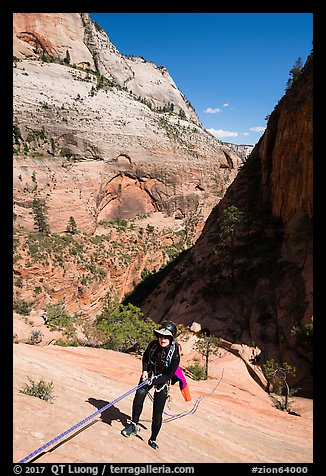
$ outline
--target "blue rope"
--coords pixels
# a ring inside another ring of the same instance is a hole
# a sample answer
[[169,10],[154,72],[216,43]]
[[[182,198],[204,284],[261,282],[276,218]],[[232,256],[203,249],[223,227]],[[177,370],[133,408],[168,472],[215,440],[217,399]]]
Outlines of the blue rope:
[[201,396],[197,398],[191,410],[176,414],[170,414],[166,412],[162,412],[166,415],[170,417],[171,418],[166,419],[165,422],[168,422],[178,418],[180,418],[189,414],[193,414],[198,408],[199,404],[203,399],[206,396],[213,394],[221,382],[223,377],[224,372],[224,368],[223,367],[221,376],[219,380],[212,390],[208,393]]
[[106,405],[75,425],[70,428],[54,438],[24,458],[19,461],[19,463],[24,463],[34,456],[38,454],[43,450],[59,440],[76,429],[80,427],[84,424],[116,403],[126,397],[130,394],[136,391],[140,388],[147,384],[147,379],[140,384],[114,400]]
[[[189,414],[194,414],[197,409],[202,399],[206,396],[208,396],[214,393],[216,389],[219,385],[222,380],[224,372],[224,368],[223,367],[221,376],[219,380],[212,390],[207,394],[205,394],[197,398],[191,410],[176,414],[171,414],[164,411],[163,410],[163,414],[164,414],[170,417],[170,418],[163,420],[166,422],[168,422],[178,418],[180,418]],[[149,398],[153,401],[153,396],[148,393]]]

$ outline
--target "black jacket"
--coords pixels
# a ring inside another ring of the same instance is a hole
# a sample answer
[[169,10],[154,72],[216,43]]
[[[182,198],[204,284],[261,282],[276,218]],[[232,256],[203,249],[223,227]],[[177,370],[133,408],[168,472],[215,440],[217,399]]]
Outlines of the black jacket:
[[153,385],[162,385],[172,378],[179,365],[180,361],[179,347],[176,341],[173,341],[168,347],[162,348],[157,339],[150,342],[143,355],[142,362],[142,369],[150,374],[154,374]]

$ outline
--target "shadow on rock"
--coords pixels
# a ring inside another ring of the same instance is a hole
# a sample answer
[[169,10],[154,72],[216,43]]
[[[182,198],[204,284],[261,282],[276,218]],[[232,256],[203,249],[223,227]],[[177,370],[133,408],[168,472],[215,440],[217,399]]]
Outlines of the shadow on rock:
[[[111,425],[114,420],[121,421],[122,425],[126,426],[130,417],[130,416],[126,414],[121,412],[118,408],[113,405],[102,412],[100,415],[103,422],[108,424]],[[88,398],[87,402],[93,405],[94,406],[98,409],[100,409],[104,407],[110,403],[107,401],[97,399],[93,398]]]
[[[114,420],[121,422],[124,427],[128,425],[131,419],[131,416],[121,412],[118,408],[113,405],[102,412],[100,415],[103,422],[111,425]],[[104,400],[100,400],[91,397],[86,401],[96,407],[99,410],[109,404],[109,402]],[[144,429],[147,429],[147,427],[140,423],[137,424]]]

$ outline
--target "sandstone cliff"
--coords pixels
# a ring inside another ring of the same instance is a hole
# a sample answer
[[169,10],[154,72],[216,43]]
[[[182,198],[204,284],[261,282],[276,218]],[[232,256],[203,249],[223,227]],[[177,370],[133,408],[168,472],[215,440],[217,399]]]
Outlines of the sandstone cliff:
[[144,99],[154,107],[165,106],[169,103],[173,104],[174,112],[184,111],[184,116],[196,124],[200,125],[197,115],[188,102],[176,86],[173,80],[164,66],[159,66],[140,57],[130,57],[122,55],[110,41],[105,31],[85,13],[16,13],[14,17],[14,27],[13,50],[14,56],[19,59],[54,59],[63,61],[67,64],[97,72],[113,82],[119,87],[127,89],[135,95]]
[[[14,150],[13,169],[15,242],[16,246],[15,271],[19,285],[15,288],[20,297],[41,307],[49,299],[65,298],[69,310],[89,312],[93,317],[99,308],[99,299],[109,288],[121,298],[139,282],[144,274],[158,269],[172,257],[168,247],[184,248],[195,242],[212,208],[221,198],[239,170],[241,159],[228,147],[203,130],[194,110],[177,87],[166,69],[139,57],[127,57],[120,54],[103,30],[85,13],[16,13],[14,17],[14,58],[13,81],[14,129],[13,134]],[[100,235],[109,242],[106,256],[102,254],[102,270],[91,286],[85,286],[86,274],[95,265],[79,257],[77,262],[50,247],[30,236],[35,230],[35,204],[42,204],[52,238],[59,233],[64,241],[68,224],[73,223],[78,233],[79,249],[92,248],[96,265],[95,243],[89,243],[88,237]],[[123,242],[129,249],[121,261],[112,255]],[[31,239],[38,251],[34,256],[26,246]],[[46,274],[47,289],[39,281]],[[115,231],[122,221],[119,235]]]
[[[162,273],[162,279],[149,296],[142,294],[141,288],[136,289],[133,299],[157,321],[168,319],[189,325],[194,322],[225,340],[228,347],[241,354],[243,346],[258,346],[262,364],[273,358],[279,362],[287,362],[296,367],[297,373],[290,383],[303,394],[312,395],[312,353],[311,342],[305,342],[305,332],[309,333],[312,325],[313,306],[312,259],[312,159],[312,74],[313,60],[311,54],[299,78],[279,102],[272,113],[265,132],[224,197],[211,213],[200,237],[194,246],[183,254],[169,273]],[[233,223],[229,218],[233,210]]]
[[[33,225],[29,212],[28,200],[35,194],[47,200],[51,232],[63,231],[65,220],[73,213],[81,232],[94,233],[99,221],[134,217],[138,214],[160,212],[182,219],[196,209],[205,219],[215,202],[218,194],[222,195],[235,176],[241,161],[235,153],[202,129],[195,112],[176,86],[166,69],[140,58],[126,58],[118,52],[105,33],[85,14],[14,14],[14,192],[17,221],[24,229],[33,230]],[[33,173],[34,183],[29,183]]]
[[[166,71],[140,58],[124,58],[86,14],[16,14],[14,26],[14,204],[14,298],[25,300],[34,307],[28,318],[14,313],[14,384],[14,462],[23,457],[128,390],[138,381],[140,360],[135,356],[95,348],[54,346],[49,344],[63,335],[46,327],[41,311],[46,303],[62,300],[70,311],[91,320],[102,306],[101,298],[110,290],[121,297],[136,287],[133,298],[156,321],[167,318],[192,326],[195,331],[204,328],[222,338],[224,347],[211,363],[209,380],[190,381],[193,400],[186,408],[176,387],[172,388],[172,413],[183,412],[205,395],[195,414],[164,423],[160,438],[160,451],[154,452],[146,443],[152,406],[146,404],[141,437],[125,441],[119,431],[130,416],[131,398],[122,401],[92,423],[42,454],[35,462],[212,462],[304,462],[312,462],[312,400],[294,396],[293,414],[276,410],[265,390],[261,370],[250,362],[253,347],[261,355],[260,364],[272,358],[297,366],[297,376],[290,381],[291,388],[299,386],[301,395],[312,396],[312,353],[298,333],[312,322],[312,57],[307,63],[299,79],[272,112],[266,132],[245,164],[239,170],[240,159],[227,147],[202,130],[186,100],[173,87]],[[55,397],[53,405],[20,392],[28,377],[54,382]],[[35,199],[44,201],[47,206],[50,234],[34,233]],[[182,362],[185,367],[197,357],[186,343]],[[35,329],[43,332],[42,344],[26,345]],[[184,252],[164,269],[159,267]],[[160,79],[165,82],[162,88],[153,85]],[[140,84],[148,89],[142,97]],[[70,218],[74,217],[78,232],[74,228]],[[145,276],[143,288],[136,286]],[[220,380],[216,393],[210,393]]]
[[[156,271],[183,250],[183,254],[155,277],[155,283],[162,276],[161,282],[148,297],[137,290],[132,299],[157,321],[166,318],[186,324],[196,323],[223,338],[226,346],[241,354],[245,348],[259,346],[263,361],[275,358],[296,365],[298,375],[291,383],[310,395],[312,390],[311,370],[312,354],[304,339],[304,331],[312,322],[312,57],[307,63],[299,79],[277,105],[271,116],[265,133],[239,172],[241,161],[233,151],[202,130],[194,112],[165,70],[141,58],[127,58],[119,53],[102,30],[85,14],[14,14],[14,224],[15,230],[14,283],[15,297],[41,309],[47,302],[63,300],[71,312],[80,312],[92,318],[101,308],[101,300],[108,291],[122,298],[145,277]],[[43,236],[31,233],[35,228],[35,200],[44,200],[51,234]],[[224,212],[232,206],[243,215],[226,240],[221,238],[227,229]],[[71,218],[79,232],[70,236],[66,231]],[[145,282],[147,291],[153,288],[150,277]],[[229,188],[227,194],[210,215],[211,210]],[[185,250],[199,238],[193,249]],[[204,231],[199,235],[208,215]]]
[[247,158],[248,158],[254,147],[255,146],[250,145],[236,144],[225,142],[222,143],[226,145],[229,147],[241,158],[243,162],[245,162]]

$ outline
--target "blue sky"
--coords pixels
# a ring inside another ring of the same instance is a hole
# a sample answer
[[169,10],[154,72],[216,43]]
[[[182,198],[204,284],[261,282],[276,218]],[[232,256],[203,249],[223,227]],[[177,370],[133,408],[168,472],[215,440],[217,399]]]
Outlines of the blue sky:
[[141,56],[159,66],[165,66],[179,89],[192,104],[204,128],[209,130],[220,140],[237,144],[255,144],[261,136],[266,126],[265,117],[271,113],[284,94],[290,71],[299,57],[305,62],[312,49],[313,31],[313,13],[90,13],[91,18],[97,22],[107,33],[114,46],[124,55]]

